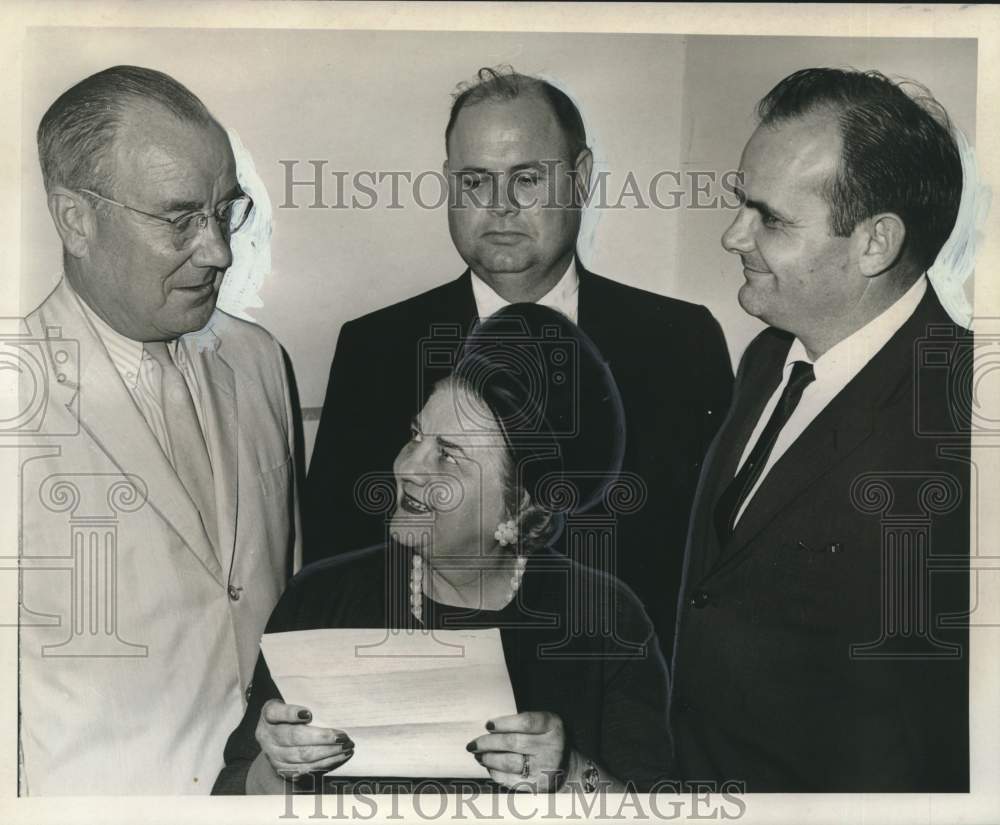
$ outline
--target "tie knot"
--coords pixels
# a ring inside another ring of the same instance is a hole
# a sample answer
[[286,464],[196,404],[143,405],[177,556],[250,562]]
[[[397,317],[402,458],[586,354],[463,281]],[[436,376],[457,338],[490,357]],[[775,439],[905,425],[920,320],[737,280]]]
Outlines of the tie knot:
[[160,341],[144,342],[143,347],[144,351],[148,353],[152,359],[158,363],[161,368],[168,369],[176,368],[170,354],[166,342]]
[[791,372],[788,384],[789,389],[803,389],[815,379],[814,368],[812,364],[805,361],[795,361],[792,366]]

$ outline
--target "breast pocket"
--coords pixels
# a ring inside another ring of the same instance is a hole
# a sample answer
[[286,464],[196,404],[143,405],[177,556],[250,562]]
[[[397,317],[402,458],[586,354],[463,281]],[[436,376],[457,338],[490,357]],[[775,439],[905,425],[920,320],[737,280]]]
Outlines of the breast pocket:
[[289,457],[282,463],[259,473],[258,477],[264,497],[277,497],[286,495],[289,487],[289,478],[291,470],[291,458]]
[[761,549],[754,559],[754,576],[748,588],[748,597],[753,604],[756,622],[767,625],[832,630],[854,622],[853,613],[858,610],[854,562],[844,545],[784,541]]

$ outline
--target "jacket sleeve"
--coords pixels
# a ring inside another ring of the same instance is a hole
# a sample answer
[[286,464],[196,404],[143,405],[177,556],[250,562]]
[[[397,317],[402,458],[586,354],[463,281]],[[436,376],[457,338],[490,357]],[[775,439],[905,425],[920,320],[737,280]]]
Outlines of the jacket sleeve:
[[[224,751],[224,765],[212,789],[212,795],[242,795],[246,793],[246,782],[249,769],[261,750],[255,735],[256,727],[264,704],[271,699],[282,699],[281,695],[272,679],[262,651],[258,656],[250,686],[247,706],[242,720],[229,736]],[[291,581],[268,620],[264,633],[273,633],[298,629],[301,624],[301,589],[298,585],[301,576]]]
[[288,441],[289,454],[292,458],[292,466],[290,476],[290,489],[293,537],[289,551],[288,565],[292,574],[297,573],[303,565],[303,534],[301,516],[301,487],[302,469],[298,464],[300,453],[296,446],[301,434],[298,423],[302,419],[294,413],[297,405],[293,405],[291,385],[292,365],[284,349],[279,346],[279,366],[281,370],[282,386]]
[[304,564],[372,543],[368,533],[371,517],[360,511],[355,502],[354,487],[358,479],[371,468],[371,457],[377,446],[370,443],[377,429],[370,424],[378,419],[379,412],[371,390],[371,353],[366,345],[364,332],[357,322],[349,322],[341,329],[331,369],[320,422],[310,463],[302,504],[302,515],[305,544],[303,554]]
[[270,676],[263,654],[258,655],[250,690],[250,700],[243,718],[237,727],[228,738],[224,752],[224,767],[217,778],[212,790],[212,795],[242,795],[246,793],[246,781],[251,766],[261,749],[254,735],[263,705],[270,699],[281,699],[280,695]]
[[640,655],[622,656],[612,639],[607,640],[606,648],[600,760],[616,778],[631,785],[637,792],[649,792],[656,783],[671,779],[674,774],[674,758],[672,740],[668,722],[668,675],[660,644],[650,620],[631,591],[622,586],[618,593],[618,617],[617,628],[625,641],[641,643],[646,651]]

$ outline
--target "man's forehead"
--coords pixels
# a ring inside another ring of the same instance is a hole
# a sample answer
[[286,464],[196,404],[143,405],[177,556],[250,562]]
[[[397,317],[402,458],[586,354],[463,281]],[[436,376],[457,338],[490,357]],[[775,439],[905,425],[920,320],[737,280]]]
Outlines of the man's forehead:
[[498,162],[523,162],[560,159],[564,152],[565,137],[550,104],[536,93],[523,93],[514,99],[486,100],[467,105],[458,114],[449,142],[449,159],[460,164],[478,160],[492,160]]
[[189,195],[196,198],[206,188],[235,179],[235,161],[225,132],[215,123],[204,124],[182,120],[161,107],[139,103],[128,110],[117,133],[114,153],[118,173],[138,184],[139,188],[157,188],[171,197]]
[[834,117],[817,115],[797,118],[759,126],[746,145],[741,160],[741,170],[744,176],[744,189],[751,196],[756,189],[776,187],[814,191],[823,186],[836,171],[839,165],[842,143],[839,125]]

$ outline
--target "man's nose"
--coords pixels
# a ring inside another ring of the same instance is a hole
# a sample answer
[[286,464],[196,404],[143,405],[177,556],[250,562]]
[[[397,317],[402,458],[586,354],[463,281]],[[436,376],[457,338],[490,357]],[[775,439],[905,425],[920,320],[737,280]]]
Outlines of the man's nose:
[[232,264],[232,254],[230,244],[217,219],[213,216],[208,218],[204,227],[200,230],[195,242],[195,248],[191,257],[192,262],[195,266],[225,270]]
[[514,214],[520,210],[520,205],[517,200],[515,191],[516,177],[512,176],[498,176],[494,186],[492,201],[490,205],[490,210],[497,215]]
[[754,245],[752,237],[751,228],[753,217],[750,211],[744,206],[739,209],[736,217],[722,236],[721,243],[725,250],[734,254],[745,254],[753,250]]

